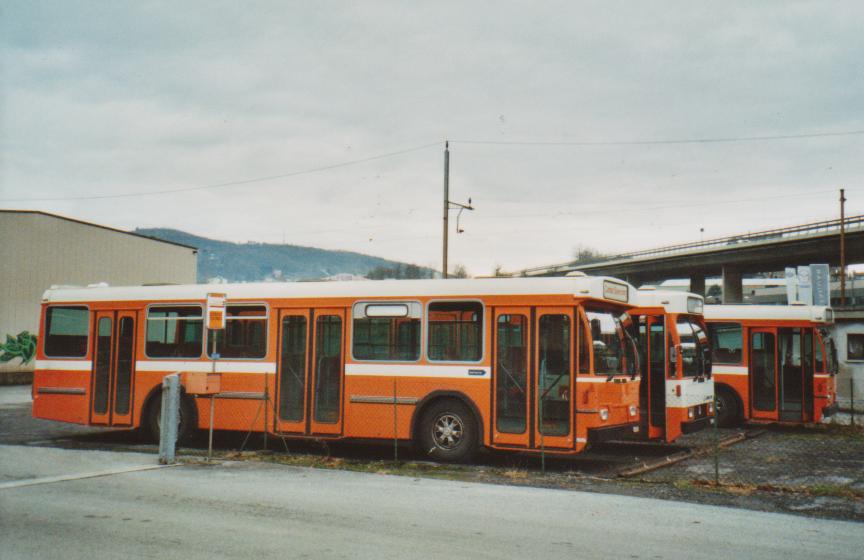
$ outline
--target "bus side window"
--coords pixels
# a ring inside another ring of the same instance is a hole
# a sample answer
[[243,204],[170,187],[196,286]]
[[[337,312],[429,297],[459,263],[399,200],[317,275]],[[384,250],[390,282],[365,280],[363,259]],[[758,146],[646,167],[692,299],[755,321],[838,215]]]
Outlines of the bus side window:
[[741,364],[743,355],[743,346],[742,325],[739,323],[709,323],[708,329],[711,342],[712,356],[712,361],[716,363],[727,364]]

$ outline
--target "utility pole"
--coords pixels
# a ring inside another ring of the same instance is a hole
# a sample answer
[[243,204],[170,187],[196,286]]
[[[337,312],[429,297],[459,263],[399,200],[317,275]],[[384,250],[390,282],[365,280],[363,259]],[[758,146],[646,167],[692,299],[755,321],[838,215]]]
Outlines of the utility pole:
[[448,279],[448,228],[449,206],[449,141],[445,141],[444,162],[444,187],[443,210],[443,248],[442,279]]
[[845,306],[846,300],[846,267],[845,244],[845,189],[840,189],[840,264],[841,268],[840,287],[840,294],[841,306]]
[[472,211],[475,209],[471,205],[471,198],[468,199],[468,204],[465,204],[449,201],[449,141],[445,141],[444,162],[444,186],[443,209],[443,234],[442,279],[448,279],[448,249],[449,219],[449,210],[459,208],[459,213],[457,217],[457,234],[463,231],[459,226],[459,218],[464,210]]

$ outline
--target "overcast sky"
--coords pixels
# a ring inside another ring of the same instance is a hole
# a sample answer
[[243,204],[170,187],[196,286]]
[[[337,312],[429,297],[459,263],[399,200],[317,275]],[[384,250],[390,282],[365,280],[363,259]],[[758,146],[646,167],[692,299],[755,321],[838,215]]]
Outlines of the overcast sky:
[[[440,268],[443,141],[451,138],[451,200],[473,199],[477,211],[462,215],[463,235],[451,235],[450,263],[463,263],[473,274],[567,261],[579,245],[615,253],[837,217],[837,188],[847,187],[848,214],[864,213],[864,134],[762,141],[581,146],[542,144],[762,137],[864,131],[864,4],[860,2],[383,2],[53,2],[5,0],[0,10],[0,207],[38,209],[121,228],[170,227],[225,240],[299,244],[357,251]],[[133,194],[197,187],[278,176],[269,180],[159,195],[88,199],[74,197]],[[407,150],[401,154],[307,174],[295,173]]]

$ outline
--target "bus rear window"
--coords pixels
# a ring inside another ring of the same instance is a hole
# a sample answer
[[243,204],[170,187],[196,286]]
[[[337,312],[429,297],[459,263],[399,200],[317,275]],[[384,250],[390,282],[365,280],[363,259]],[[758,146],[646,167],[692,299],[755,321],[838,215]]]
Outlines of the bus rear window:
[[708,327],[711,343],[713,361],[716,363],[727,364],[740,364],[742,360],[742,327],[740,323],[710,323]]
[[87,353],[88,341],[89,314],[86,307],[49,307],[46,313],[46,322],[44,352],[47,357],[61,357],[68,358],[85,357]]
[[201,307],[197,306],[178,306],[152,307],[148,310],[145,353],[148,357],[163,358],[177,357],[182,358],[197,358],[201,356],[203,337],[203,313]]

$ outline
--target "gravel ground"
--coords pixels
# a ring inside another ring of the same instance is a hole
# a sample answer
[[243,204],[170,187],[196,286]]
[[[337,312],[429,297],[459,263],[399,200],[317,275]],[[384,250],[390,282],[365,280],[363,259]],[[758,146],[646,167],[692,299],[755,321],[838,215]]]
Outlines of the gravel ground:
[[[621,444],[602,447],[569,459],[547,458],[545,474],[539,456],[491,452],[480,454],[471,466],[449,465],[427,462],[408,447],[400,447],[396,462],[392,445],[321,444],[270,439],[266,450],[261,437],[255,436],[244,444],[246,433],[216,432],[216,458],[272,461],[277,463],[410,476],[418,476],[622,494],[837,519],[864,521],[864,429],[839,426],[821,426],[806,428],[750,427],[740,430],[718,430],[720,440],[743,433],[751,437],[720,449],[717,459],[721,484],[714,485],[715,459],[713,430],[687,435],[673,446]],[[104,450],[157,452],[156,446],[142,441],[136,432],[76,426],[30,418],[30,403],[0,405],[0,443]],[[624,469],[687,454],[686,460],[627,478],[617,475]],[[179,453],[188,461],[198,461],[206,451],[206,434],[201,434]]]

